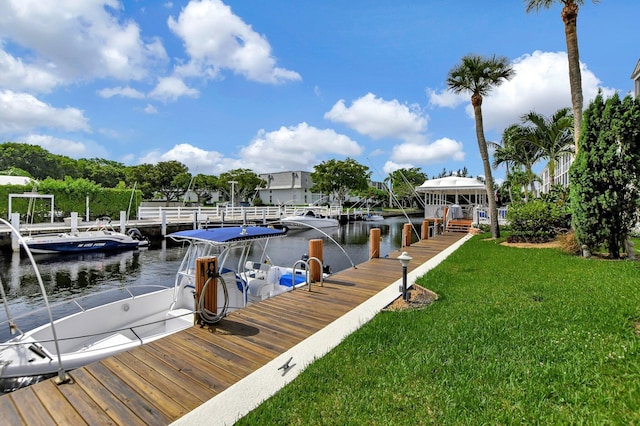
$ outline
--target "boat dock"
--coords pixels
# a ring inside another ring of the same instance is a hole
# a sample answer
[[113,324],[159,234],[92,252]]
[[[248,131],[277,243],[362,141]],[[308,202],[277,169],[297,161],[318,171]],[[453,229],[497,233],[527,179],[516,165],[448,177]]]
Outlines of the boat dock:
[[[412,279],[425,273],[424,265],[437,260],[463,240],[467,234],[446,232],[436,237],[420,241],[390,254],[385,258],[375,258],[332,275],[321,286],[316,282],[310,291],[300,288],[233,312],[210,328],[193,327],[164,338],[69,372],[71,382],[59,385],[52,379],[0,396],[0,410],[4,424],[11,425],[87,424],[160,425],[173,423],[192,424],[205,421],[209,424],[229,424],[244,414],[241,410],[227,412],[228,420],[220,421],[207,411],[218,401],[233,400],[250,410],[267,396],[259,395],[262,385],[258,373],[267,369],[272,376],[286,384],[310,362],[330,349],[304,360],[295,350],[375,299],[377,304],[368,315],[372,316],[400,295],[397,284],[403,277],[402,267],[397,258],[404,250],[413,258],[406,269]],[[357,318],[347,334],[355,330],[366,321]],[[242,395],[233,394],[233,390],[243,387],[251,391]],[[226,402],[218,405],[232,411]],[[337,343],[342,338],[334,336]]]

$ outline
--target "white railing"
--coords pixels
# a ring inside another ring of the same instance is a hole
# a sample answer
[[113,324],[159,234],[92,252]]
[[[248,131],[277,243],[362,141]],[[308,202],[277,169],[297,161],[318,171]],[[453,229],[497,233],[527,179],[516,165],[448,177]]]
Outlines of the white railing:
[[[479,206],[474,208],[473,213],[473,224],[490,224],[490,213],[488,207],[481,207]],[[498,221],[499,225],[504,225],[508,223],[506,219],[507,211],[508,210],[506,207],[498,208]]]
[[286,216],[292,215],[296,212],[307,209],[312,210],[326,216],[336,217],[340,215],[343,210],[338,206],[324,207],[312,206],[314,207],[294,206],[256,206],[246,207],[238,206],[234,207],[228,206],[202,207],[174,207],[158,206],[144,207],[140,206],[138,210],[138,220],[160,220],[164,213],[168,219],[189,221],[193,219],[195,214],[199,222],[204,221],[243,220],[276,220]]
[[474,206],[472,205],[441,204],[433,204],[425,206],[425,218],[435,218],[442,219],[444,214],[445,209],[447,209],[447,219],[472,219]]

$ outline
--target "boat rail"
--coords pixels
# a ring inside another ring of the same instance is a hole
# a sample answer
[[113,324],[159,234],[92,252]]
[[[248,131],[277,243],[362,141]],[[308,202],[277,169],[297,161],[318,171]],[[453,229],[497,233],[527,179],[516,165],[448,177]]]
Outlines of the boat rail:
[[[45,318],[45,314],[50,310],[54,316],[54,321],[72,313],[83,312],[94,307],[89,303],[93,298],[96,306],[104,303],[105,296],[111,293],[123,293],[123,297],[113,298],[109,303],[135,298],[144,294],[150,293],[154,290],[161,290],[171,287],[158,284],[136,284],[127,286],[110,288],[94,293],[71,299],[50,303],[48,307],[41,307],[34,310],[29,310],[14,316],[13,314],[0,322],[0,329],[8,325],[10,328],[15,327],[20,330],[20,334],[25,334],[14,324],[18,321],[26,318],[30,318],[28,329],[40,326],[45,323],[49,322],[49,318]],[[71,312],[72,306],[76,306],[80,311]],[[7,345],[3,343],[0,343],[0,347]],[[133,291],[140,288],[139,292]]]
[[323,266],[323,262],[319,258],[315,257],[310,257],[306,260],[302,259],[297,261],[292,268],[292,284],[293,282],[292,290],[296,290],[295,279],[296,274],[298,271],[297,266],[302,264],[303,268],[299,269],[305,271],[305,282],[308,287],[308,291],[311,291],[311,286],[312,282],[310,278],[310,262],[313,261],[317,262],[320,268],[320,286],[323,287],[324,281]]

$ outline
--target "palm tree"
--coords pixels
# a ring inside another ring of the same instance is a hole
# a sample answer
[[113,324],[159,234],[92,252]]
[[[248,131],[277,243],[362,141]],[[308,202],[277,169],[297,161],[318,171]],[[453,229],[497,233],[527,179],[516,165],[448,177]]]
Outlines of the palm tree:
[[493,88],[512,78],[516,74],[507,58],[494,56],[490,58],[483,57],[479,55],[465,55],[459,64],[449,71],[446,82],[449,90],[455,94],[466,93],[471,93],[471,101],[474,111],[476,134],[480,153],[484,168],[486,187],[489,203],[491,226],[491,231],[493,238],[500,238],[498,223],[496,201],[494,194],[494,184],[488,152],[487,142],[484,135],[482,108],[483,97],[487,95]]
[[569,108],[562,108],[549,118],[532,111],[522,117],[523,123],[531,125],[533,130],[532,137],[532,141],[540,150],[539,158],[548,160],[547,166],[549,171],[550,185],[553,185],[555,181],[555,170],[557,162],[564,154],[576,152],[572,143],[573,137],[574,126],[574,121]]
[[[494,154],[493,169],[502,164],[507,165],[507,175],[509,172],[509,165],[512,168],[520,166],[524,168],[524,174],[527,178],[526,184],[529,185],[530,191],[533,195],[535,192],[535,182],[537,179],[533,169],[534,164],[541,158],[541,150],[537,144],[533,143],[534,139],[533,131],[535,130],[530,127],[514,124],[505,129],[502,136],[502,144],[490,142],[490,147],[495,149]],[[525,193],[525,201],[528,199],[526,191]]]
[[[578,140],[579,140],[583,109],[583,99],[577,33],[577,22],[579,7],[585,2],[582,0],[525,0],[527,14],[533,10],[539,11],[542,8],[548,9],[554,4],[560,2],[564,5],[562,10],[561,15],[565,28],[565,36],[567,48],[570,86],[574,120],[574,140],[575,152],[578,153]],[[591,0],[596,4],[600,0]]]

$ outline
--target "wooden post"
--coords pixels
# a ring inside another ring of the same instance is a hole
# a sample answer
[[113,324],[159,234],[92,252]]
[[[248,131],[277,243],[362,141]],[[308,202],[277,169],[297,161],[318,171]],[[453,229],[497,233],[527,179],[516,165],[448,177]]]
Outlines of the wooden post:
[[[322,262],[323,260],[323,239],[310,239],[309,242],[309,256],[317,258]],[[319,264],[315,261],[309,261],[310,275],[310,280],[317,282],[321,280],[322,269]]]
[[434,219],[434,236],[437,236],[439,233],[439,219],[435,218],[437,219]]
[[411,237],[412,227],[411,223],[405,223],[403,227],[402,243],[402,247],[410,246],[411,244]]
[[[196,259],[196,289],[195,310],[197,311],[200,298],[205,284],[209,278],[209,272],[216,273],[218,268],[218,261],[216,257],[200,257]],[[207,287],[204,302],[204,308],[213,313],[213,314],[217,314],[217,278],[212,278]],[[201,316],[197,315],[198,323],[204,323]]]
[[429,221],[428,219],[424,219],[422,223],[421,234],[422,241],[423,240],[428,240],[429,236]]
[[444,231],[447,227],[447,216],[449,208],[448,207],[444,207],[443,216],[443,234],[444,232]]
[[369,258],[371,259],[380,257],[380,250],[381,228],[371,228],[370,233],[370,254]]

